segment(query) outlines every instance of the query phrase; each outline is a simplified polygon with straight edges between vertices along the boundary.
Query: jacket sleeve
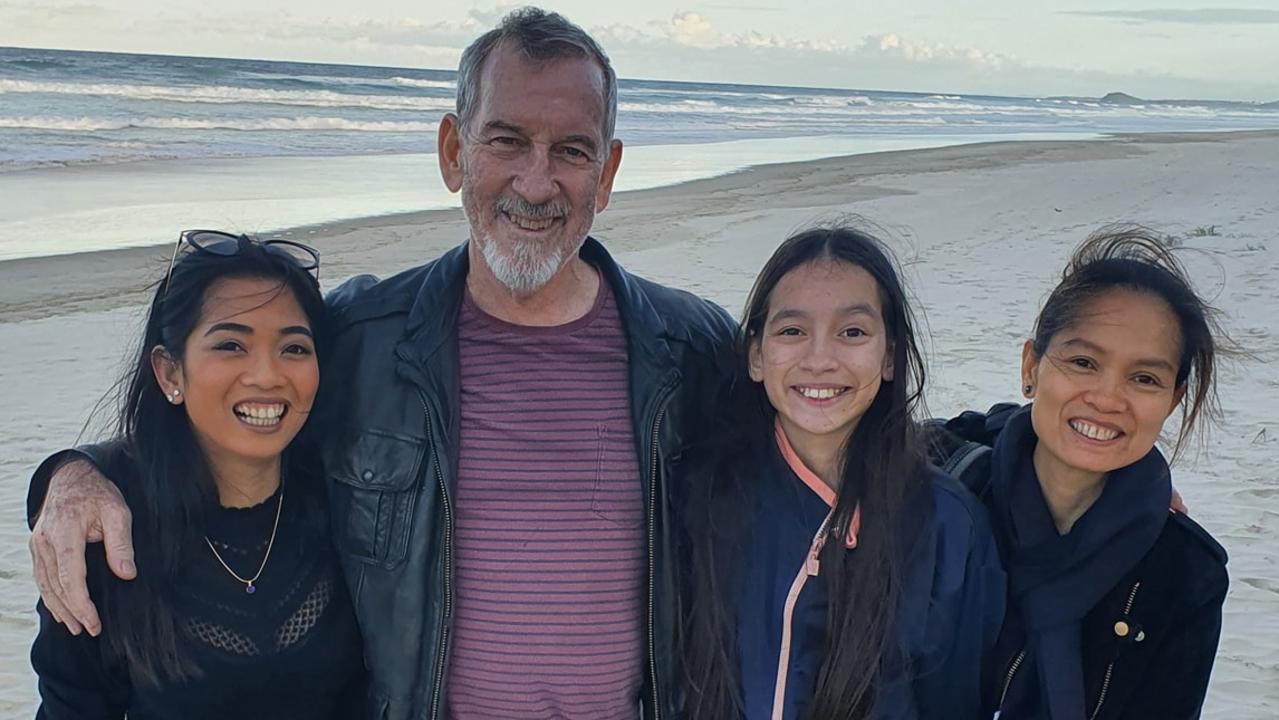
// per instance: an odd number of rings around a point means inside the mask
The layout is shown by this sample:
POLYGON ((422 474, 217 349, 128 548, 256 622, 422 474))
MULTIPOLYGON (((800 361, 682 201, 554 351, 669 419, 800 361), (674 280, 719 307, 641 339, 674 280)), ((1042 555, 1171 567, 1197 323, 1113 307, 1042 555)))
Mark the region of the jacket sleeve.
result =
POLYGON ((54 620, 41 602, 37 607, 40 628, 31 650, 32 666, 37 675, 41 704, 36 714, 36 720, 119 720, 125 717, 130 694, 130 681, 124 668, 110 663, 104 658, 104 637, 92 637, 85 633, 75 636, 54 620))
POLYGON ((33 529, 43 505, 53 474, 64 465, 75 460, 83 459, 89 461, 115 483, 120 485, 123 463, 125 459, 125 446, 123 440, 115 439, 103 443, 84 445, 74 448, 61 450, 47 457, 37 468, 30 481, 27 498, 27 520, 29 529, 33 529))
POLYGON ((1224 566, 1219 566, 1217 576, 1213 579, 1207 600, 1197 605, 1179 624, 1178 630, 1163 641, 1145 673, 1143 684, 1133 695, 1120 717, 1124 720, 1155 718, 1162 720, 1195 720, 1200 716, 1216 654, 1221 629, 1222 609, 1228 587, 1228 579, 1224 566))
POLYGON ((983 671, 994 647, 1003 619, 1006 600, 1006 580, 991 531, 981 508, 966 502, 969 513, 963 523, 942 522, 967 529, 963 535, 954 528, 938 536, 937 564, 923 652, 917 660, 914 694, 920 720, 976 720, 982 716, 983 671))

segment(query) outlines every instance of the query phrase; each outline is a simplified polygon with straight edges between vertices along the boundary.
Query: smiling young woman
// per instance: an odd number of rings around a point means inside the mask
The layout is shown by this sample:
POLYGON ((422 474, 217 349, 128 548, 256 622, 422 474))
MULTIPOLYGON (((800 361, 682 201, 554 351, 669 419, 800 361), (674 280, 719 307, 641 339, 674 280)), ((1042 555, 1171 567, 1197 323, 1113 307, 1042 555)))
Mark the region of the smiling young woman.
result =
POLYGON ((118 484, 132 511, 138 578, 119 580, 108 570, 101 545, 91 546, 87 560, 90 591, 104 613, 102 635, 72 634, 41 604, 40 631, 31 650, 43 702, 36 717, 48 720, 262 717, 307 719, 358 717, 365 695, 359 631, 326 530, 323 484, 306 428, 316 397, 326 333, 326 312, 315 278, 307 272, 319 265, 313 250, 295 245, 287 250, 246 237, 200 231, 183 234, 179 245, 188 249, 156 289, 137 356, 126 378, 117 439, 81 450, 118 484))
POLYGON ((1087 304, 1077 321, 1051 337, 1045 350, 1037 351, 1034 342, 1027 340, 1023 352, 1023 381, 1033 399, 1031 419, 1038 440, 1033 455, 1033 465, 1058 530, 1065 534, 1102 491, 1107 472, 1134 464, 1151 451, 1167 419, 1185 394, 1185 387, 1176 383, 1182 343, 1180 326, 1168 303, 1158 296, 1120 288, 1097 296, 1087 304))
POLYGON ((211 470, 222 505, 234 507, 259 503, 278 488, 282 453, 306 422, 318 388, 319 372, 311 324, 293 292, 282 292, 278 279, 229 276, 212 284, 205 293, 204 311, 185 341, 180 361, 159 345, 152 351, 151 364, 161 390, 183 405, 197 443, 211 470))
POLYGON ((1153 233, 1131 226, 1098 231, 1080 246, 1038 316, 1034 336, 1024 345, 1020 378, 1029 406, 998 405, 987 414, 965 413, 946 425, 967 440, 993 445, 989 477, 976 478, 991 516, 1009 578, 1008 613, 988 673, 987 706, 1003 720, 1183 720, 1199 716, 1215 655, 1227 582, 1225 550, 1187 516, 1169 511, 1172 489, 1168 465, 1155 444, 1168 418, 1181 408, 1178 449, 1206 418, 1217 416, 1214 366, 1223 337, 1214 320, 1215 312, 1196 294, 1183 268, 1153 233))

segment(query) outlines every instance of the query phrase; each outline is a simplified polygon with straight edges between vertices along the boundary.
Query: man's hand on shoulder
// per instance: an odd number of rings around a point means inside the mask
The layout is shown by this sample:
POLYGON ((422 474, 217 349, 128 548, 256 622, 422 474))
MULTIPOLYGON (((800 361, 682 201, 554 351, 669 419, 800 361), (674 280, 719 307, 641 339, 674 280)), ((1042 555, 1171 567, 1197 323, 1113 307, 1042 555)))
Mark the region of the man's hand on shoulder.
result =
POLYGON ((131 533, 131 514, 119 490, 88 461, 78 458, 59 467, 51 478, 45 500, 29 541, 36 585, 48 611, 74 635, 86 630, 95 637, 102 629, 96 608, 90 599, 86 581, 85 545, 89 542, 104 542, 107 561, 113 573, 122 579, 132 579, 136 574, 131 533))

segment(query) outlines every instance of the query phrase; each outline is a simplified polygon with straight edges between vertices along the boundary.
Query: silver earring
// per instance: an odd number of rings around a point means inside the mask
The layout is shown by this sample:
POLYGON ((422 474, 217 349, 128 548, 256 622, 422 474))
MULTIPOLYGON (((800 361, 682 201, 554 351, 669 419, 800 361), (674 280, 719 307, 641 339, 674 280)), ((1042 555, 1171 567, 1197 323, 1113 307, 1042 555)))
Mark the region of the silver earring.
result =
POLYGON ((180 395, 180 390, 175 388, 171 391, 169 395, 171 403, 176 403, 178 398, 180 395))

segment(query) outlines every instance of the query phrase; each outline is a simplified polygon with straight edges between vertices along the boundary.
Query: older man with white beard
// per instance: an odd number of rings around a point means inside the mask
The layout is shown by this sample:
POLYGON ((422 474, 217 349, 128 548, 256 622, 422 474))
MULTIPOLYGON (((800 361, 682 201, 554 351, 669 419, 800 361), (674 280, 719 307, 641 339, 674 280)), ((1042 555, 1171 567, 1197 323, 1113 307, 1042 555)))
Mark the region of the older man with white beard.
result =
MULTIPOLYGON (((607 207, 623 146, 613 135, 617 102, 616 79, 606 56, 586 33, 557 15, 530 8, 514 12, 465 50, 459 70, 457 112, 441 119, 438 157, 446 186, 461 193, 470 241, 430 263, 380 281, 364 276, 344 284, 329 298, 337 328, 335 353, 323 369, 327 476, 331 492, 332 526, 362 629, 371 681, 370 718, 647 718, 672 716, 675 615, 672 462, 688 442, 726 373, 733 322, 718 306, 627 274, 588 233, 596 213, 607 207)), ((33 519, 44 501, 31 541, 39 587, 51 612, 70 627, 96 633, 101 625, 83 584, 83 540, 105 540, 111 566, 123 578, 134 574, 127 511, 114 487, 81 460, 34 480, 29 505, 33 519)))

